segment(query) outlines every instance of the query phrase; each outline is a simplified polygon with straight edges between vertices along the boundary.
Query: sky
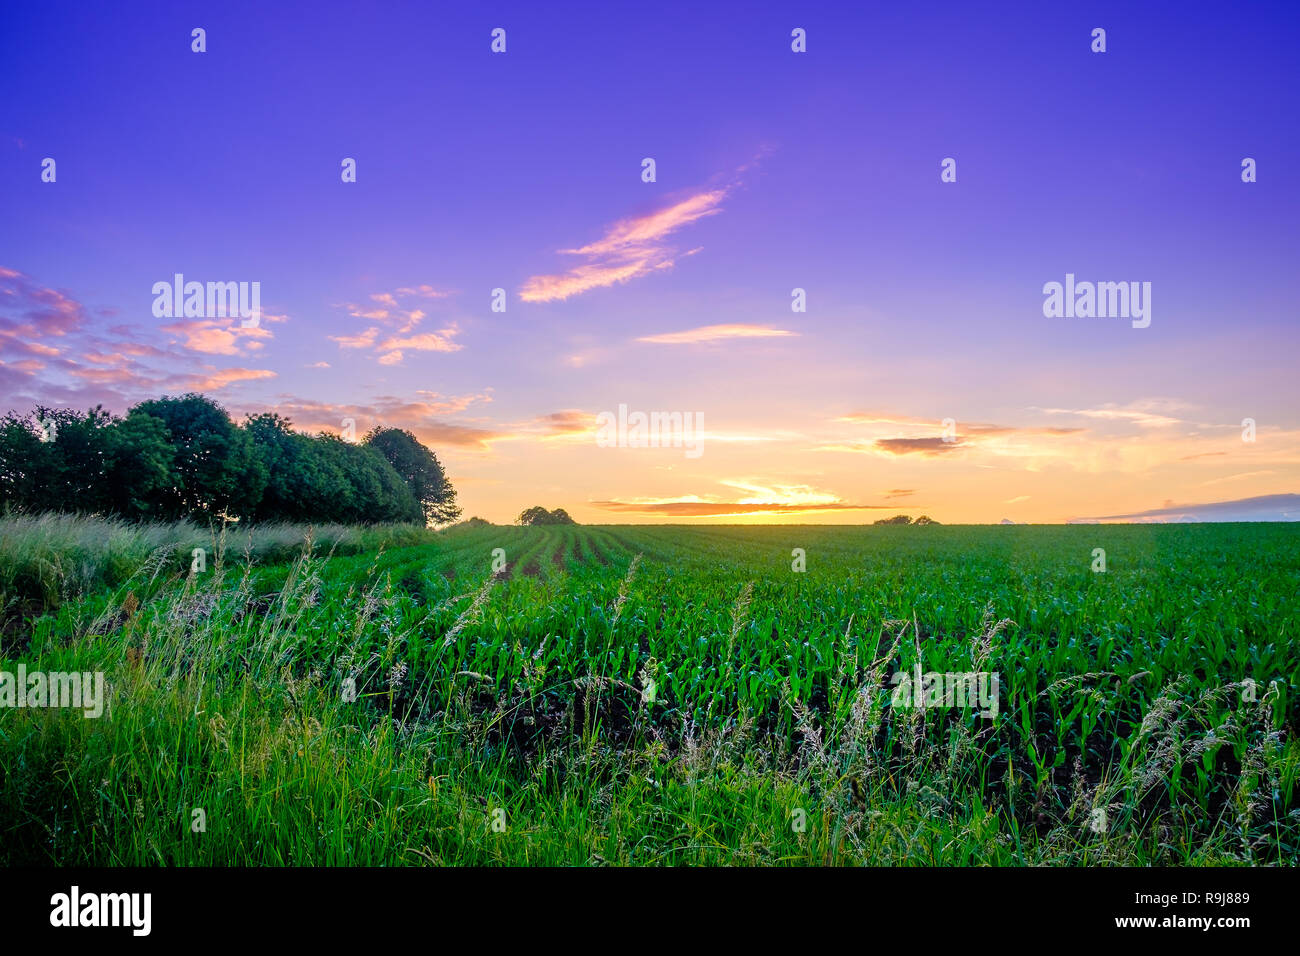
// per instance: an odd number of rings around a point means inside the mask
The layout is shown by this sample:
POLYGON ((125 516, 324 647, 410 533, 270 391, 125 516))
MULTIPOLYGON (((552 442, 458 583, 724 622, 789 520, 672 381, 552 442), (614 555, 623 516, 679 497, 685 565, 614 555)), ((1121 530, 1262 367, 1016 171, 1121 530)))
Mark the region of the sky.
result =
POLYGON ((1165 3, 837 4, 320 3, 277 9, 245 3, 7 4, 0 44, 0 411, 101 405, 118 415, 145 398, 202 391, 236 417, 275 410, 309 433, 406 427, 438 453, 466 514, 506 523, 528 506, 563 507, 582 523, 862 523, 901 513, 951 523, 1300 519, 1300 187, 1299 6, 1165 3), (259 282, 262 314, 256 326, 228 316, 156 316, 155 283, 259 282), (1047 285, 1137 282, 1150 324, 1122 316, 1046 315, 1047 285), (658 448, 606 426, 623 409, 694 429, 657 435, 658 448), (1243 182, 1243 159, 1255 160, 1255 182, 1243 182))

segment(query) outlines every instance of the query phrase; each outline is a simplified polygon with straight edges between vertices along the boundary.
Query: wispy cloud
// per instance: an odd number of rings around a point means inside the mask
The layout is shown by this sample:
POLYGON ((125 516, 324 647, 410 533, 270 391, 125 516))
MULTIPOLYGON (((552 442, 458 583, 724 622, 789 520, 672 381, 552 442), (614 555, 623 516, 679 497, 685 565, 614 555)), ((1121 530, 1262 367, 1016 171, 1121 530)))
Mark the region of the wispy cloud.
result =
POLYGON ((1030 458, 1054 454, 1053 446, 1060 439, 1081 436, 1088 430, 1082 427, 1030 426, 1015 426, 984 422, 950 422, 889 413, 861 411, 837 417, 832 421, 860 427, 868 433, 867 437, 850 437, 827 441, 814 450, 878 455, 887 457, 914 456, 921 458, 936 458, 977 450, 991 455, 1030 458), (915 433, 902 435, 895 434, 903 428, 915 433))
POLYGON ((423 284, 413 287, 402 287, 395 290, 399 295, 408 296, 416 296, 433 299, 446 298, 454 294, 450 291, 437 289, 427 284, 423 284))
POLYGON ((344 306, 351 317, 364 319, 371 324, 360 333, 328 336, 342 349, 373 349, 378 364, 391 366, 401 364, 407 351, 456 352, 465 347, 451 340, 460 332, 456 322, 450 322, 435 332, 410 334, 428 315, 421 308, 406 308, 399 299, 414 297, 437 299, 450 297, 453 293, 423 285, 401 287, 392 292, 371 293, 368 298, 379 307, 349 303, 344 306), (381 338, 385 326, 391 331, 381 338))
POLYGON ((636 341, 640 342, 662 344, 694 344, 744 338, 766 338, 794 336, 798 334, 792 331, 774 328, 767 326, 738 323, 709 325, 678 332, 668 333, 639 337, 636 341))
POLYGON ((1233 474, 1205 481, 1200 484, 1206 486, 1249 478, 1270 475, 1276 472, 1272 469, 1260 470, 1233 474))
POLYGON ((526 280, 520 291, 520 299, 525 302, 559 301, 599 288, 610 287, 675 265, 676 251, 664 241, 682 227, 719 212, 730 187, 722 187, 696 193, 665 208, 646 215, 622 220, 610 227, 602 238, 578 248, 558 250, 561 254, 579 256, 588 261, 561 273, 535 275, 526 280))
POLYGON ((1047 408, 1041 410, 1046 414, 1073 416, 1112 422, 1128 422, 1144 428, 1168 427, 1180 424, 1184 421, 1167 413, 1187 409, 1187 404, 1170 399, 1145 399, 1125 405, 1106 404, 1098 407, 1077 409, 1047 408))
POLYGON ((406 349, 416 351, 452 352, 461 350, 463 346, 451 340, 460 332, 456 325, 452 324, 440 330, 406 337, 391 337, 379 343, 378 348, 382 351, 406 349))
POLYGON ((878 439, 873 442, 871 447, 890 455, 919 454, 925 456, 934 456, 951 453, 963 447, 963 442, 955 440, 950 441, 939 437, 922 437, 920 438, 896 438, 878 439))

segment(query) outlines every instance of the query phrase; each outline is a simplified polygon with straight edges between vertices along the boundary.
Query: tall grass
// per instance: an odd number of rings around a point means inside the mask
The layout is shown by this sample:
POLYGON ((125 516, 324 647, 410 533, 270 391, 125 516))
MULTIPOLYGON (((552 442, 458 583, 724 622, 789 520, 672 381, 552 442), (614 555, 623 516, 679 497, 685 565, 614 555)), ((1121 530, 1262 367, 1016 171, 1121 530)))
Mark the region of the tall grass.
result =
POLYGON ((0 618, 55 609, 67 600, 126 582, 152 561, 181 573, 192 567, 194 549, 204 549, 208 561, 224 550, 247 556, 258 563, 277 563, 293 559, 310 536, 317 547, 340 554, 353 554, 384 547, 407 546, 431 539, 433 532, 413 525, 379 525, 359 528, 335 524, 316 525, 273 523, 248 526, 234 523, 204 528, 189 521, 134 523, 115 518, 64 514, 18 515, 0 516, 0 618))

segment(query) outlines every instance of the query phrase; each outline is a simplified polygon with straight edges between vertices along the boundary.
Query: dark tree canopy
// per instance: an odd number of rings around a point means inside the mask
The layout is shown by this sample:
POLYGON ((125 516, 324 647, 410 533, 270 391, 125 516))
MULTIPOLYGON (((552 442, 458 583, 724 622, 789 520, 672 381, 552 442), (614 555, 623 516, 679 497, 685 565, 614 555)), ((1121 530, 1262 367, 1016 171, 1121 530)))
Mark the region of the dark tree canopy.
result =
POLYGON ((111 514, 131 518, 245 519, 355 523, 448 521, 459 515, 454 492, 435 456, 406 432, 375 430, 364 445, 295 432, 289 419, 273 413, 251 416, 239 427, 216 402, 200 394, 142 402, 119 420, 98 406, 86 412, 38 407, 25 416, 11 412, 0 421, 0 510, 53 511, 111 514))
POLYGON ((193 393, 176 398, 167 397, 141 403, 132 410, 132 414, 149 415, 161 421, 168 433, 172 447, 174 480, 159 496, 161 517, 170 518, 250 514, 259 500, 266 482, 266 469, 255 455, 250 436, 236 426, 227 413, 212 399, 193 393))
POLYGON ((151 518, 158 514, 158 504, 175 481, 174 454, 165 425, 157 418, 145 414, 131 413, 124 419, 115 421, 106 431, 106 488, 104 497, 96 510, 132 518, 151 518))
POLYGON ((107 494, 107 432, 113 418, 99 406, 84 413, 69 409, 54 409, 38 406, 29 415, 21 416, 11 413, 0 421, 0 495, 5 500, 23 500, 42 510, 63 510, 92 507, 107 494))

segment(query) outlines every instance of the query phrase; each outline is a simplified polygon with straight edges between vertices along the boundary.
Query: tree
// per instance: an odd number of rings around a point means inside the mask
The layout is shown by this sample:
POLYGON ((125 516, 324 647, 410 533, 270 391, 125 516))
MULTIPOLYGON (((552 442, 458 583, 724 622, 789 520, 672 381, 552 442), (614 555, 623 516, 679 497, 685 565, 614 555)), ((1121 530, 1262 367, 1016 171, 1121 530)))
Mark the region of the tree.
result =
POLYGON ((102 510, 107 491, 105 435, 114 418, 99 405, 83 413, 70 409, 54 409, 38 406, 26 416, 8 415, 0 425, 0 499, 9 505, 33 511, 80 511, 92 513, 102 510))
POLYGON ((456 494, 435 454, 417 440, 411 432, 394 428, 384 429, 375 426, 365 437, 365 444, 379 452, 403 479, 422 508, 426 522, 437 525, 451 523, 463 513, 456 503, 456 494))
POLYGON ((105 468, 105 433, 114 418, 99 405, 83 413, 72 409, 51 409, 40 407, 35 410, 38 419, 52 436, 52 440, 43 443, 53 452, 48 461, 50 470, 44 479, 44 494, 51 510, 96 512, 101 510, 107 487, 105 468))
POLYGON ((874 523, 878 525, 907 525, 911 523, 910 517, 906 515, 897 515, 891 518, 876 520, 874 523))
POLYGON ((302 520, 314 517, 308 513, 307 500, 309 482, 306 467, 305 436, 301 436, 291 430, 291 420, 274 413, 266 413, 254 416, 248 416, 243 427, 252 442, 253 452, 266 472, 266 484, 254 515, 259 520, 302 520))
POLYGON ((157 417, 165 426, 174 449, 174 469, 177 481, 160 496, 160 510, 163 517, 217 518, 226 516, 249 516, 255 511, 267 479, 265 467, 255 455, 249 435, 237 428, 228 415, 215 401, 199 394, 191 393, 178 398, 167 397, 140 403, 131 412, 157 417))
POLYGON ((515 522, 520 525, 536 525, 549 523, 549 518, 550 512, 542 506, 534 506, 522 511, 515 522))
POLYGON ((40 489, 51 467, 52 451, 43 440, 39 427, 31 417, 10 412, 0 422, 0 506, 6 508, 33 509, 40 489))
POLYGON ((931 525, 938 524, 940 523, 926 515, 921 515, 911 524, 916 525, 931 525))
POLYGON ((38 407, 23 416, 12 412, 0 420, 0 509, 101 513, 141 519, 223 519, 229 517, 258 520, 421 523, 449 521, 460 515, 454 492, 433 453, 419 444, 409 432, 375 430, 365 445, 327 435, 311 436, 293 431, 290 420, 272 412, 248 417, 240 428, 216 402, 197 393, 142 402, 121 420, 97 406, 86 412, 38 407))
POLYGON ((175 486, 178 479, 174 469, 174 453, 165 427, 159 419, 146 414, 130 414, 124 419, 116 421, 105 430, 104 455, 105 489, 101 500, 104 511, 130 518, 153 518, 159 513, 159 502, 167 491, 175 486))
POLYGON ((402 477, 378 451, 370 446, 353 444, 331 436, 322 436, 315 440, 327 443, 336 449, 339 464, 346 479, 352 486, 354 503, 349 520, 366 523, 383 521, 408 523, 427 522, 428 512, 402 477))
POLYGON ((557 509, 550 511, 541 506, 534 506, 522 512, 516 520, 519 525, 542 525, 577 524, 564 509, 557 509))

